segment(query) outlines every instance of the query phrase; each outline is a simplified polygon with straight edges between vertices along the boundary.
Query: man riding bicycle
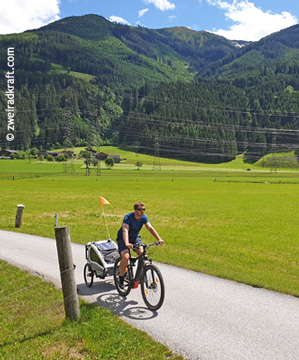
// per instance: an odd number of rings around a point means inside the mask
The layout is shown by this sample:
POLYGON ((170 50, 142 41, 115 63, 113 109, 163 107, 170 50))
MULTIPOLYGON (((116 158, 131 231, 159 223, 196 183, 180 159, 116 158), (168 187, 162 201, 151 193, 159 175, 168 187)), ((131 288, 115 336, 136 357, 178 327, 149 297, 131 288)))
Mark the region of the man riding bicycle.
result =
MULTIPOLYGON (((151 234, 157 239, 160 244, 163 244, 164 242, 161 238, 157 232, 150 223, 145 213, 145 206, 143 202, 138 202, 134 204, 134 212, 129 213, 124 217, 122 225, 117 234, 117 239, 119 253, 121 254, 122 259, 119 266, 119 270, 120 274, 119 279, 119 285, 122 289, 124 286, 124 277, 126 269, 129 259, 129 251, 133 248, 134 244, 142 244, 141 237, 139 233, 141 229, 144 225, 151 234)), ((142 255, 143 249, 140 248, 135 250, 138 255, 142 255)))

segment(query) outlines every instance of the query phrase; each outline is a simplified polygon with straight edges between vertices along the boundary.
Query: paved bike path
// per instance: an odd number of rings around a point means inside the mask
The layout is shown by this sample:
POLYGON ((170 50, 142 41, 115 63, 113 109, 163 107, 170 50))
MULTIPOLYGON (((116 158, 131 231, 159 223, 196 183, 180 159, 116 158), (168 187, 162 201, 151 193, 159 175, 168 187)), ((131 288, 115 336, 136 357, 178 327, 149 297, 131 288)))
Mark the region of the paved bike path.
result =
MULTIPOLYGON (((83 245, 72 244, 73 256, 76 267, 75 273, 80 296, 89 302, 98 304, 109 309, 137 328, 144 330, 154 338, 165 344, 175 351, 192 360, 223 360, 227 359, 232 360, 292 360, 299 359, 299 299, 289 296, 265 290, 162 264, 158 264, 165 280, 166 290, 165 303, 158 312, 149 311, 144 305, 139 288, 133 289, 125 299, 119 296, 114 286, 112 276, 102 280, 96 279, 91 289, 85 286, 83 276, 83 269, 85 262, 85 250, 83 245)), ((0 230, 0 258, 23 269, 38 273, 61 287, 56 245, 56 241, 52 239, 0 230)))

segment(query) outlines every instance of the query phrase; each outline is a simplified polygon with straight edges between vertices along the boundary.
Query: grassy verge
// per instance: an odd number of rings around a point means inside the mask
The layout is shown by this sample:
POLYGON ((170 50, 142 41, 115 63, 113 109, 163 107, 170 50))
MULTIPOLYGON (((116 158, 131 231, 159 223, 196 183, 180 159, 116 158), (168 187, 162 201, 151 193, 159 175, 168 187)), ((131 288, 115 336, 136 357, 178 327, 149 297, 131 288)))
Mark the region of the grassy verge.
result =
POLYGON ((159 360, 166 359, 178 360, 183 358, 174 354, 166 347, 156 342, 145 333, 132 327, 107 310, 81 301, 80 305, 81 319, 75 322, 65 321, 62 296, 60 291, 51 284, 0 261, 0 321, 1 325, 0 344, 0 358, 5 360, 36 359, 130 359, 134 360, 145 359, 159 360))

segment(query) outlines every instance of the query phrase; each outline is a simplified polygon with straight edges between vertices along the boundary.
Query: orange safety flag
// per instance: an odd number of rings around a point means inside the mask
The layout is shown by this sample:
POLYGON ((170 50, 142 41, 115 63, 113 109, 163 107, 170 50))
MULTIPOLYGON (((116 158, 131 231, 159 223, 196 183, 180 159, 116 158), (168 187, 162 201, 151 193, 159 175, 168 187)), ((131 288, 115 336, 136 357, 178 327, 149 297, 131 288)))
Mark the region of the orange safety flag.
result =
POLYGON ((111 207, 111 204, 103 197, 99 196, 101 203, 101 205, 110 205, 111 207))

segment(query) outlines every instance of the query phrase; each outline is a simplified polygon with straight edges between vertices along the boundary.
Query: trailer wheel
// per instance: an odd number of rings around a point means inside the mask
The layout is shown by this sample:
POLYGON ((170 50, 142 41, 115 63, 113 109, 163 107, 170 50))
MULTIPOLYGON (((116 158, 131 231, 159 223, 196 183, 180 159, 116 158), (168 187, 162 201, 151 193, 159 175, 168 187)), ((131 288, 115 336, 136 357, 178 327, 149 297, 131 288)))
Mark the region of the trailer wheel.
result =
POLYGON ((84 278, 85 282, 88 287, 91 287, 93 283, 94 271, 91 266, 90 263, 86 263, 84 269, 84 278))

